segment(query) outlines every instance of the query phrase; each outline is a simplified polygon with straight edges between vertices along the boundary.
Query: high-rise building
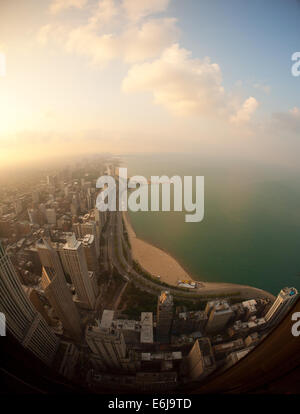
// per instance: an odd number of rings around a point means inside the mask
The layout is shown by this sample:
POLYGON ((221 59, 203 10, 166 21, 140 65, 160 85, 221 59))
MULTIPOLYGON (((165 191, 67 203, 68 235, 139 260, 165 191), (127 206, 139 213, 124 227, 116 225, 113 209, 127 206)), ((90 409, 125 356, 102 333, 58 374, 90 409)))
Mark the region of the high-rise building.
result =
POLYGON ((86 330, 86 340, 93 354, 100 356, 105 365, 112 368, 119 369, 122 367, 122 361, 126 356, 126 345, 124 339, 123 333, 118 330, 111 328, 102 328, 98 322, 98 326, 88 326, 86 330))
POLYGON ((98 226, 101 227, 103 223, 102 222, 101 212, 96 208, 94 210, 95 221, 98 226))
POLYGON ((34 288, 23 285, 22 286, 27 296, 34 307, 41 315, 50 327, 53 323, 53 321, 49 315, 45 305, 41 299, 39 292, 35 289, 34 288))
POLYGON ((101 229, 102 229, 106 222, 108 217, 108 212, 106 211, 99 211, 98 208, 94 208, 94 214, 95 222, 97 226, 99 233, 101 229))
POLYGON ((170 333, 172 324, 173 316, 173 298, 169 291, 163 291, 158 298, 157 313, 157 318, 156 331, 157 341, 163 343, 170 343, 170 333))
POLYGON ((40 195, 38 191, 33 191, 32 194, 32 202, 35 203, 39 203, 40 197, 40 195))
POLYGON ((152 344, 153 342, 153 313, 151 312, 142 312, 141 315, 141 327, 140 342, 143 343, 147 343, 152 344))
POLYGON ((47 185, 51 186, 55 186, 57 182, 57 177, 53 175, 48 175, 47 178, 47 185))
POLYGON ((297 299, 298 293, 297 289, 293 288, 286 287, 281 290, 273 304, 265 316, 265 320, 269 325, 273 325, 279 322, 280 320, 286 313, 295 301, 297 299))
POLYGON ((80 243, 81 242, 83 246, 86 259, 87 262, 88 270, 97 273, 99 272, 99 264, 96 247, 95 239, 94 235, 88 234, 83 237, 84 238, 79 238, 80 243))
POLYGON ((32 305, 27 297, 17 276, 10 259, 0 244, 0 311, 5 315, 7 331, 15 337, 24 347, 28 349, 47 364, 51 365, 57 350, 59 344, 59 340, 45 321, 32 305))
POLYGON ((37 244, 37 248, 43 268, 42 275, 42 286, 46 296, 50 304, 54 310, 57 316, 61 321, 64 327, 71 336, 76 339, 79 339, 81 335, 80 319, 78 311, 73 301, 71 293, 67 285, 60 260, 57 252, 56 251, 47 240, 39 240, 37 244))
POLYGON ((236 363, 247 355, 253 348, 253 345, 252 347, 241 349, 241 350, 230 353, 226 358, 226 362, 224 366, 223 365, 223 369, 228 369, 228 368, 236 363))
POLYGON ((87 221, 89 222, 81 223, 74 223, 73 226, 75 234, 77 239, 82 238, 87 235, 92 235, 94 236, 95 246, 97 258, 98 258, 100 253, 99 234, 96 223, 92 221, 87 221))
POLYGON ((218 301, 212 301, 208 302, 206 306, 205 311, 208 317, 208 319, 206 327, 206 331, 210 333, 220 332, 224 329, 229 321, 234 315, 234 313, 227 301, 223 300, 218 301))
POLYGON ((24 197, 19 197, 19 198, 15 200, 14 205, 15 209, 15 213, 18 215, 19 214, 23 211, 25 205, 25 201, 24 197))
POLYGON ((82 243, 76 240, 74 233, 72 236, 68 237, 65 245, 59 247, 59 253, 65 273, 69 275, 75 288, 76 293, 79 305, 89 309, 94 309, 96 300, 96 296, 94 284, 94 276, 93 272, 89 272, 82 243))
POLYGON ((234 340, 229 342, 221 343, 218 344, 213 346, 214 356, 215 354, 216 359, 221 359, 227 354, 232 351, 233 351, 244 348, 245 344, 243 338, 238 338, 234 340))
POLYGON ((203 332, 206 325, 208 319, 206 313, 203 311, 193 311, 189 312, 179 312, 173 320, 172 327, 172 332, 174 335, 189 334, 198 331, 203 332))
POLYGON ((54 269, 55 273, 60 275, 63 280, 64 278, 64 274, 62 265, 58 254, 54 247, 52 246, 51 241, 44 238, 45 239, 40 239, 36 244, 36 246, 40 261, 43 267, 48 267, 54 269))
POLYGON ((31 209, 26 210, 28 211, 28 215, 30 223, 33 224, 38 224, 38 220, 37 213, 36 215, 37 210, 31 208, 31 209))
POLYGON ((59 350, 58 354, 60 355, 60 359, 56 361, 55 361, 57 366, 59 367, 59 373, 71 380, 75 377, 76 366, 80 356, 80 354, 77 348, 73 343, 64 341, 61 341, 59 350))
POLYGON ((0 221, 0 237, 7 238, 11 237, 12 231, 13 228, 12 223, 8 218, 9 217, 2 217, 2 219, 0 221))
POLYGON ((209 374, 214 370, 216 366, 214 357, 213 352, 209 338, 202 338, 196 340, 193 347, 189 353, 186 358, 186 363, 187 375, 191 380, 196 381, 202 379, 209 374))
POLYGON ((201 377, 204 372, 204 362, 200 347, 199 342, 200 341, 196 340, 193 347, 189 353, 186 359, 187 365, 188 375, 191 379, 195 380, 201 378, 201 377))
POLYGON ((70 208, 71 212, 73 216, 77 216, 80 210, 80 207, 78 199, 75 194, 74 196, 73 194, 73 196, 70 208))
POLYGON ((56 212, 54 208, 49 208, 45 210, 46 219, 48 224, 51 224, 56 225, 56 212))
POLYGON ((37 208, 31 208, 27 210, 30 223, 33 224, 43 225, 45 221, 42 212, 37 208))
MULTIPOLYGON (((92 209, 95 203, 94 198, 92 194, 88 194, 87 193, 86 198, 87 209, 90 210, 92 209)), ((88 190, 90 190, 89 188, 88 190)))
POLYGON ((80 340, 81 336, 81 331, 80 320, 77 308, 72 299, 72 295, 65 282, 55 272, 54 268, 43 267, 41 284, 46 296, 56 315, 59 318, 67 332, 73 339, 80 340))

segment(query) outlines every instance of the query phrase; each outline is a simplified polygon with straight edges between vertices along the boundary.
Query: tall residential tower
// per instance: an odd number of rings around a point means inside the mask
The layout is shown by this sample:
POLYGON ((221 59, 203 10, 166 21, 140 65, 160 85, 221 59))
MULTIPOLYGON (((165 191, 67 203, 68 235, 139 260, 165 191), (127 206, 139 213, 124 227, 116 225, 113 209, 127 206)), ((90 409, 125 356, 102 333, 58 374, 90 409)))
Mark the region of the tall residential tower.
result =
POLYGON ((298 295, 297 289, 293 288, 286 287, 281 290, 273 304, 265 316, 265 320, 269 325, 273 325, 280 321, 280 320, 286 313, 290 308, 295 301, 298 295))
POLYGON ((97 291, 97 285, 94 272, 89 272, 88 269, 83 246, 81 242, 77 240, 74 234, 68 238, 66 244, 59 248, 59 253, 65 273, 69 275, 75 288, 79 305, 88 309, 94 309, 96 301, 97 291))
POLYGON ((0 311, 5 315, 7 332, 13 335, 23 346, 31 351, 48 365, 51 365, 57 350, 59 344, 59 340, 43 318, 35 309, 27 297, 15 271, 10 259, 0 244, 0 311))
POLYGON ((169 291, 163 291, 158 299, 157 312, 157 322, 156 331, 157 341, 163 343, 170 343, 170 333, 172 324, 173 316, 173 298, 169 291))

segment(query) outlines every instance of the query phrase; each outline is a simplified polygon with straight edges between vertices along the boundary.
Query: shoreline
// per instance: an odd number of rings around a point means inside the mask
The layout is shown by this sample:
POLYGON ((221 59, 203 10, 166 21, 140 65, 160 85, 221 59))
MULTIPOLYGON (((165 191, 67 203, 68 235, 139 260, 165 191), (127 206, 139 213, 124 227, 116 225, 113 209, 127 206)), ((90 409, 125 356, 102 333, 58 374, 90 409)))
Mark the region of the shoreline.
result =
MULTIPOLYGON (((124 219, 128 233, 131 232, 131 235, 128 237, 132 236, 136 240, 145 244, 145 247, 149 247, 160 251, 166 255, 171 260, 175 263, 175 261, 177 266, 181 268, 185 275, 190 281, 198 282, 199 283, 203 283, 198 279, 189 272, 183 264, 168 251, 165 249, 161 247, 156 246, 155 244, 145 240, 138 237, 137 236, 130 219, 128 212, 125 213, 127 213, 124 219)), ((135 255, 136 251, 135 252, 132 250, 133 257, 135 255)), ((130 241, 132 240, 131 238, 130 241)))
POLYGON ((195 280, 187 270, 168 252, 156 246, 137 237, 132 225, 128 212, 123 212, 124 221, 130 242, 133 259, 139 263, 141 267, 154 276, 160 275, 159 280, 166 283, 171 286, 177 286, 179 280, 188 280, 196 283, 199 287, 190 290, 196 293, 215 294, 225 294, 236 290, 240 291, 242 296, 250 299, 254 297, 264 298, 268 298, 274 301, 276 296, 268 292, 261 289, 246 285, 221 282, 208 282, 195 280))
POLYGON ((138 238, 133 228, 129 215, 128 213, 123 215, 131 246, 132 254, 134 260, 138 261, 141 266, 148 272, 154 276, 160 275, 160 280, 173 286, 177 286, 178 278, 191 281, 200 282, 199 280, 195 280, 191 275, 168 251, 140 238, 138 238), (170 269, 166 268, 168 264, 173 267, 173 274, 169 275, 170 269), (153 262, 154 257, 148 257, 152 254, 158 262, 153 262))

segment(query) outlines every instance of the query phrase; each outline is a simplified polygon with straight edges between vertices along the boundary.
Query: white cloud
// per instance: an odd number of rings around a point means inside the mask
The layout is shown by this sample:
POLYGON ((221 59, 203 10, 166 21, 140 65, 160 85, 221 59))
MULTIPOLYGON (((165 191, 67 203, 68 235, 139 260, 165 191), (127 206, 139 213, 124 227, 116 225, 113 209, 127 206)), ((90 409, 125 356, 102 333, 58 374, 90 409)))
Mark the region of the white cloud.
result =
MULTIPOLYGON (((218 64, 211 62, 209 58, 197 59, 191 57, 191 52, 178 46, 179 31, 176 18, 156 18, 148 16, 165 11, 171 0, 100 0, 88 9, 89 15, 86 21, 72 28, 66 24, 46 25, 41 28, 38 34, 38 41, 42 44, 46 44, 49 38, 54 39, 69 52, 84 56, 92 63, 102 67, 113 60, 119 59, 127 63, 132 64, 122 86, 124 92, 151 92, 155 103, 164 107, 172 113, 181 114, 207 115, 211 117, 217 116, 228 119, 234 124, 238 124, 248 122, 258 106, 256 99, 252 97, 248 98, 241 106, 240 100, 236 94, 225 93, 222 83, 222 73, 218 64)), ((67 0, 63 2, 55 0, 52 4, 56 11, 68 7, 83 7, 87 2, 83 0, 67 0)))
MULTIPOLYGON (((106 20, 116 14, 124 15, 124 12, 130 20, 138 20, 147 16, 163 12, 168 8, 171 0, 123 0, 119 1, 113 0, 99 0, 98 2, 96 15, 91 19, 101 21, 102 19, 106 20)), ((51 13, 55 14, 70 8, 76 8, 81 9, 88 4, 88 0, 52 0, 49 8, 51 13)))
POLYGON ((99 34, 95 26, 89 23, 70 30, 62 26, 53 26, 47 25, 41 28, 36 39, 43 45, 50 38, 55 39, 66 48, 69 53, 75 53, 89 58, 92 63, 102 66, 115 59, 121 59, 128 63, 137 62, 152 58, 160 54, 168 46, 178 39, 179 31, 176 26, 176 19, 172 18, 163 18, 159 19, 151 19, 129 27, 123 26, 121 31, 117 32, 104 32, 99 34))
POLYGON ((175 41, 176 41, 179 35, 179 31, 176 27, 177 20, 174 18, 163 18, 161 19, 152 19, 147 21, 140 27, 133 27, 125 31, 119 38, 121 54, 126 62, 135 62, 155 57, 161 53, 165 48, 169 46, 175 41))
POLYGON ((128 92, 133 92, 148 91, 153 93, 155 103, 163 106, 172 112, 180 114, 188 114, 192 113, 199 114, 212 114, 217 111, 222 111, 225 104, 224 88, 222 86, 222 76, 221 71, 218 65, 210 62, 208 58, 202 60, 190 58, 191 53, 185 49, 180 48, 178 44, 175 44, 165 50, 160 58, 150 63, 136 64, 129 71, 127 76, 123 82, 123 91, 128 92))
POLYGON ((232 123, 238 124, 248 122, 251 118, 252 116, 255 112, 259 104, 257 100, 253 97, 252 96, 245 100, 241 108, 237 110, 236 114, 231 117, 230 119, 232 123))
POLYGON ((271 91, 271 87, 269 85, 260 83, 256 83, 252 86, 255 88, 263 92, 268 95, 271 91))
POLYGON ((146 16, 165 11, 169 7, 170 0, 123 0, 122 5, 129 18, 135 20, 139 19, 146 16))
POLYGON ((222 73, 218 64, 212 63, 208 57, 203 60, 191 58, 191 52, 183 48, 180 48, 178 44, 173 44, 172 46, 164 50, 161 57, 151 62, 147 62, 133 65, 129 70, 127 76, 123 82, 122 88, 124 92, 149 92, 153 94, 154 102, 159 105, 161 105, 171 112, 180 115, 195 115, 224 118, 229 119, 235 124, 248 122, 258 106, 256 99, 252 97, 248 98, 241 106, 236 109, 236 113, 232 116, 233 108, 237 106, 237 97, 232 95, 226 94, 222 82, 222 73))
POLYGON ((74 8, 82 8, 86 5, 87 1, 88 0, 52 0, 52 1, 50 5, 50 12, 54 14, 59 13, 59 12, 73 7, 74 8))
MULTIPOLYGON (((50 40, 55 41, 64 47, 70 53, 86 56, 92 63, 102 67, 112 60, 119 59, 127 63, 133 63, 153 58, 161 54, 163 50, 178 40, 179 30, 176 26, 177 20, 173 18, 151 18, 144 19, 144 17, 165 10, 171 0, 152 0, 151 2, 143 0, 136 1, 130 0, 101 0, 88 8, 89 14, 87 21, 73 27, 65 23, 43 25, 37 34, 37 41, 43 46, 50 40)), ((52 4, 52 9, 57 12, 63 8, 72 7, 83 7, 87 1, 79 0, 69 0, 65 1, 55 0, 52 4)))
POLYGON ((94 28, 98 26, 103 26, 108 24, 112 22, 120 13, 120 9, 116 4, 115 0, 100 0, 98 3, 96 10, 95 10, 89 20, 88 25, 90 28, 94 28))
POLYGON ((109 61, 116 58, 118 54, 118 50, 116 38, 113 34, 106 34, 98 36, 86 26, 81 26, 76 29, 72 30, 67 36, 66 43, 66 50, 71 53, 76 53, 85 56, 89 57, 93 63, 99 64, 103 65, 109 61))

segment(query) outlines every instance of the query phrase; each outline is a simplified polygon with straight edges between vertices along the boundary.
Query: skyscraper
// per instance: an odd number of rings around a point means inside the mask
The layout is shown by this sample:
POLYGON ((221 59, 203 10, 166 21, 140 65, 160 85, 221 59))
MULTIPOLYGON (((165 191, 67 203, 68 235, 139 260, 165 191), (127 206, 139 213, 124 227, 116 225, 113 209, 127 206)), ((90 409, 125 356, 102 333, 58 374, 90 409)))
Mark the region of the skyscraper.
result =
POLYGON ((84 223, 74 223, 73 226, 75 234, 77 239, 82 238, 87 235, 94 235, 96 253, 98 258, 100 253, 99 238, 99 232, 97 228, 96 222, 90 221, 88 221, 84 223))
POLYGON ((96 207, 94 210, 95 220, 96 225, 97 223, 98 228, 101 228, 102 227, 104 223, 102 222, 104 221, 102 215, 105 212, 100 212, 96 207))
POLYGON ((173 298, 169 291, 163 291, 158 299, 157 312, 157 322, 156 331, 157 341, 163 343, 170 343, 170 333, 172 324, 173 316, 173 298))
POLYGON ((55 186, 57 181, 57 177, 53 175, 48 175, 47 178, 47 185, 51 186, 55 186))
POLYGON ((51 224, 56 225, 56 212, 54 208, 50 208, 46 209, 45 213, 47 222, 49 223, 47 224, 51 224))
POLYGON ((58 253, 52 245, 50 240, 48 241, 45 237, 44 239, 40 239, 36 244, 37 251, 42 265, 44 267, 48 267, 54 269, 55 272, 65 281, 63 269, 58 253))
POLYGON ((123 333, 119 331, 112 328, 102 328, 98 323, 98 326, 88 326, 86 330, 86 340, 93 354, 100 356, 105 365, 108 367, 119 369, 121 368, 122 361, 126 356, 126 345, 124 339, 123 333))
POLYGON ((99 273, 99 262, 97 257, 97 253, 95 239, 94 235, 90 234, 88 234, 83 237, 79 239, 83 246, 86 260, 87 262, 88 270, 94 272, 99 273))
POLYGON ((31 303, 34 307, 41 315, 47 323, 49 327, 50 326, 54 325, 54 321, 53 320, 50 316, 44 302, 41 300, 41 296, 39 292, 35 289, 31 287, 25 286, 27 285, 22 285, 23 288, 26 295, 29 299, 31 303))
POLYGON ((96 300, 96 296, 94 284, 94 276, 93 272, 89 272, 82 243, 77 240, 76 239, 74 234, 68 238, 66 244, 59 248, 59 252, 64 270, 70 277, 75 288, 79 304, 83 307, 90 309, 94 309, 96 300))
POLYGON ((152 312, 142 312, 141 315, 141 327, 140 342, 143 343, 153 343, 153 316, 152 312))
POLYGON ((75 304, 74 304, 71 293, 67 285, 63 272, 63 269, 58 254, 52 246, 45 240, 40 240, 37 244, 37 248, 43 268, 42 273, 42 281, 41 283, 48 301, 54 310, 57 316, 61 321, 64 327, 71 336, 75 339, 79 339, 81 335, 81 330, 79 314, 75 304))
POLYGON ((209 339, 204 337, 196 340, 194 345, 189 353, 186 358, 186 362, 187 374, 190 380, 196 381, 202 379, 209 374, 214 370, 216 366, 212 348, 211 343, 209 339))
POLYGON ((222 300, 220 301, 212 301, 208 302, 205 309, 205 313, 207 314, 208 318, 206 327, 206 331, 211 333, 214 332, 218 332, 223 330, 231 318, 233 317, 234 313, 227 301, 222 300))
POLYGON ((47 267, 43 267, 41 284, 46 296, 48 300, 55 312, 55 313, 60 320, 62 322, 63 326, 70 335, 70 336, 76 340, 80 340, 81 334, 80 318, 79 317, 78 311, 72 299, 72 296, 65 282, 55 273, 54 269, 47 267))
POLYGON ((297 299, 298 293, 297 289, 293 288, 286 287, 281 290, 273 304, 265 316, 265 321, 270 325, 274 325, 280 321, 280 320, 286 313, 295 301, 297 299))
POLYGON ((59 340, 42 317, 34 308, 27 297, 17 276, 11 261, 0 244, 0 312, 5 314, 7 331, 15 337, 23 346, 27 348, 47 364, 51 365, 59 344, 59 340))
POLYGON ((40 199, 40 196, 39 191, 36 190, 32 192, 32 202, 34 203, 38 203, 40 199))

